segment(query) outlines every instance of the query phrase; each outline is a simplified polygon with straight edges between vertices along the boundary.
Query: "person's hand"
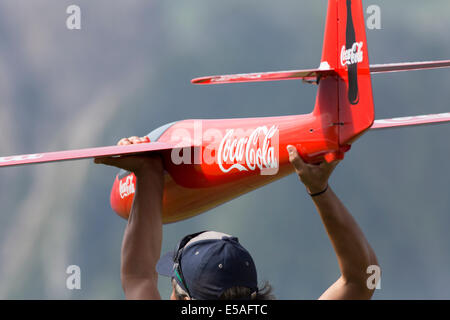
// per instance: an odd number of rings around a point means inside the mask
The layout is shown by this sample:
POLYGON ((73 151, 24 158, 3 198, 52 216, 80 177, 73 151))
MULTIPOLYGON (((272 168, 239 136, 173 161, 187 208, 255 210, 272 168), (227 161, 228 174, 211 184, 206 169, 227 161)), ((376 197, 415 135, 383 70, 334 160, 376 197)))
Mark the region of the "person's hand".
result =
POLYGON ((328 185, 328 180, 336 166, 338 165, 339 161, 334 161, 330 163, 324 161, 319 165, 314 165, 305 163, 298 153, 297 149, 293 146, 289 145, 287 148, 289 155, 289 160, 294 167, 297 174, 306 187, 308 192, 311 194, 319 193, 326 189, 328 185))
MULTIPOLYGON (((97 164, 103 164, 116 167, 132 172, 137 176, 147 173, 151 173, 152 172, 162 176, 163 170, 162 158, 158 155, 147 156, 138 155, 140 156, 125 156, 113 157, 95 158, 94 161, 97 164)), ((125 138, 121 139, 116 145, 127 145, 144 143, 148 143, 151 141, 147 136, 143 137, 132 136, 134 137, 125 138)))
POLYGON ((147 136, 141 137, 133 136, 128 138, 123 138, 116 144, 119 145, 125 145, 136 144, 145 143, 149 143, 150 141, 149 137, 147 136))

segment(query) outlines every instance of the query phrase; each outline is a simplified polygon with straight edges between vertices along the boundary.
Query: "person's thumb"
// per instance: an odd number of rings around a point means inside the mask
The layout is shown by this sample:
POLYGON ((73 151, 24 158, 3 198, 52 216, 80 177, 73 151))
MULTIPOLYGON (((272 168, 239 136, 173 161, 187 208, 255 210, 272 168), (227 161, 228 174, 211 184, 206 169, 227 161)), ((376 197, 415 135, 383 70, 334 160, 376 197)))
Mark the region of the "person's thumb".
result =
POLYGON ((289 160, 294 167, 297 171, 297 172, 302 170, 304 168, 305 164, 304 162, 298 153, 297 149, 293 146, 292 145, 288 145, 287 148, 287 150, 289 154, 289 160))

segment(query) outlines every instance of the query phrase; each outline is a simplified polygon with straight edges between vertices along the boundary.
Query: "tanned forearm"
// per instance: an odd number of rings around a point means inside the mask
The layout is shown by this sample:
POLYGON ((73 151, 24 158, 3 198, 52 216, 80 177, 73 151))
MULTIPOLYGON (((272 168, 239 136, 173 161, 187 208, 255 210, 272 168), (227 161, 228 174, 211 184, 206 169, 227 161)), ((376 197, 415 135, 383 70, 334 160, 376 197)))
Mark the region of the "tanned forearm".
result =
POLYGON ((300 179, 304 184, 308 192, 312 197, 335 251, 341 272, 341 277, 323 293, 320 299, 370 299, 373 294, 373 288, 368 286, 367 281, 369 276, 367 272, 369 266, 378 264, 375 254, 358 225, 350 213, 335 194, 328 183, 329 178, 335 168, 339 162, 335 161, 329 163, 325 161, 318 165, 313 165, 305 163, 294 146, 288 146, 289 159, 300 179))
MULTIPOLYGON (((162 156, 155 154, 153 155, 112 157, 100 158, 95 158, 94 163, 117 167, 133 173, 136 177, 136 188, 132 206, 122 243, 121 266, 121 275, 122 285, 127 299, 160 299, 157 284, 158 276, 156 270, 156 265, 161 253, 162 235, 162 203, 164 184, 164 174, 162 156)), ((143 143, 149 143, 150 139, 146 136, 141 138, 135 136, 119 140, 118 145, 127 145, 143 143)))
POLYGON ((376 256, 373 250, 355 220, 343 204, 330 187, 324 194, 312 198, 336 253, 342 276, 344 282, 357 284, 365 288, 368 275, 366 271, 368 266, 378 264, 376 256))
POLYGON ((151 293, 156 293, 157 281, 158 276, 156 270, 156 265, 161 253, 162 235, 162 213, 163 180, 159 174, 149 170, 142 170, 142 173, 137 174, 136 190, 132 207, 124 235, 123 239, 122 248, 121 275, 123 287, 127 298, 143 298, 158 299, 159 296, 151 293), (154 288, 149 291, 148 286, 154 288), (150 292, 150 296, 145 294, 150 292))

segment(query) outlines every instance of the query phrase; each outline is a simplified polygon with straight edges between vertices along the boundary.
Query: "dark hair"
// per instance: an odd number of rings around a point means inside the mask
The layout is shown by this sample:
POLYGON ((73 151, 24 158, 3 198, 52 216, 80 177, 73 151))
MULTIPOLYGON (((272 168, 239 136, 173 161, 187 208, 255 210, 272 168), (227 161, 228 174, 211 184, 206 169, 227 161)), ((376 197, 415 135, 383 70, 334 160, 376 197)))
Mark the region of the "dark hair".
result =
POLYGON ((271 285, 266 281, 262 287, 257 290, 256 294, 252 295, 251 289, 246 287, 233 287, 223 292, 219 299, 220 300, 249 300, 249 296, 251 300, 274 300, 275 296, 272 293, 273 290, 271 285))
MULTIPOLYGON (((275 296, 272 293, 273 289, 271 285, 266 281, 262 287, 258 289, 257 293, 253 295, 250 288, 244 287, 233 287, 226 290, 221 295, 218 299, 219 300, 274 300, 275 296)), ((176 282, 173 278, 172 282, 174 285, 175 295, 178 300, 182 300, 189 296, 176 282)))

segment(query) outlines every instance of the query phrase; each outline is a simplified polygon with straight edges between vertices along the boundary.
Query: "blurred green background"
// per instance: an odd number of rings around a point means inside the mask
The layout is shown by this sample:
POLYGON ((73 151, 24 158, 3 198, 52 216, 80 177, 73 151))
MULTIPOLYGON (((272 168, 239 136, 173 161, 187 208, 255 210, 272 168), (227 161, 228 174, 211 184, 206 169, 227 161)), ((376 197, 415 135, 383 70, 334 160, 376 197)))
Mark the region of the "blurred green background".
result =
MULTIPOLYGON (((327 1, 285 0, 228 0, 224 1, 198 0, 120 0, 36 0, 30 1, 0 0, 0 156, 109 145, 126 136, 143 135, 165 123, 187 118, 223 118, 285 115, 311 112, 317 87, 295 81, 199 87, 190 84, 190 79, 202 75, 280 70, 317 67, 320 61, 327 1), (72 4, 80 5, 82 14, 82 29, 70 31, 66 28, 66 8, 72 4)), ((80 161, 0 169, 0 299, 120 299, 124 298, 120 281, 120 248, 125 222, 113 213, 109 205, 109 191, 117 170, 80 161), (73 263, 81 267, 81 290, 66 290, 66 267, 73 263)), ((376 290, 375 299, 450 299, 450 207, 448 166, 450 125, 370 132, 354 145, 332 177, 332 186, 355 217, 375 250, 383 270, 380 290, 376 290)), ((315 299, 340 276, 334 252, 312 203, 296 176, 292 175, 190 220, 164 226, 163 251, 171 250, 183 235, 205 229, 215 229, 238 236, 254 257, 261 281, 269 280, 278 299, 315 299)), ((382 30, 367 30, 371 63, 450 59, 450 43, 448 39, 450 2, 445 0, 424 1, 414 0, 365 0, 364 7, 375 4, 381 7, 382 30)), ((373 76, 376 118, 450 112, 450 69, 373 76)), ((159 285, 163 298, 170 298, 169 279, 161 279, 159 285)))

